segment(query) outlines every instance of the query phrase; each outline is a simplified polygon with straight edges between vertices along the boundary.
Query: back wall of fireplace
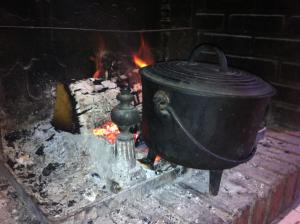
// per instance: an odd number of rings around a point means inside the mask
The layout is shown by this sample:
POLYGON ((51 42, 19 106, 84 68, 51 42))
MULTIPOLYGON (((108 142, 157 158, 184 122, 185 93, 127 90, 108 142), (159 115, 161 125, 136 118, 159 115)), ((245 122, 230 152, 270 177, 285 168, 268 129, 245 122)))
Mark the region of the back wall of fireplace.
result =
MULTIPOLYGON (((129 54, 138 48, 141 33, 149 43, 157 61, 187 58, 192 48, 202 42, 210 42, 218 45, 226 52, 229 64, 258 75, 267 81, 272 83, 278 92, 272 103, 270 122, 274 124, 296 128, 300 128, 300 53, 300 34, 298 29, 300 18, 300 6, 296 0, 283 1, 255 0, 240 1, 236 0, 194 0, 182 1, 176 0, 136 1, 100 1, 94 0, 73 2, 68 0, 60 1, 48 0, 34 1, 26 0, 21 3, 17 1, 7 1, 0 6, 0 27, 1 31, 0 42, 0 82, 4 86, 11 85, 12 92, 5 94, 5 98, 14 97, 24 93, 24 76, 29 77, 29 82, 41 85, 50 80, 67 82, 72 79, 78 79, 90 77, 94 70, 94 63, 89 59, 97 50, 99 43, 104 39, 110 51, 118 51, 129 54)), ((1 93, 0 100, 4 102, 4 95, 1 93)))

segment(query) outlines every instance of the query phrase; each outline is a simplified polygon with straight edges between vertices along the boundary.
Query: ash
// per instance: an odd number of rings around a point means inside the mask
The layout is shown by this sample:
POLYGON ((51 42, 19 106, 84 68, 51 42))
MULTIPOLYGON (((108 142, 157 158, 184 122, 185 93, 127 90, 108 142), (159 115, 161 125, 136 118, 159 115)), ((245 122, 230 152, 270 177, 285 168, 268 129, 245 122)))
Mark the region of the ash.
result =
MULTIPOLYGON (((30 129, 26 129, 3 133, 2 141, 3 145, 3 152, 5 156, 6 162, 14 176, 26 191, 30 195, 35 198, 43 213, 48 217, 56 218, 65 217, 70 215, 93 203, 105 200, 105 199, 128 189, 135 185, 174 169, 166 162, 159 163, 157 171, 146 169, 139 164, 132 170, 111 169, 117 167, 122 167, 122 161, 116 160, 113 156, 113 150, 114 146, 104 139, 92 135, 80 134, 73 134, 66 132, 58 132, 51 126, 50 121, 44 121, 36 124, 30 129)), ((137 149, 137 157, 141 157, 146 155, 147 150, 137 149)))
POLYGON ((103 171, 107 168, 104 161, 110 161, 109 154, 111 147, 105 140, 98 139, 92 136, 80 135, 75 135, 65 132, 56 132, 49 122, 41 122, 30 130, 17 131, 5 134, 3 139, 4 153, 7 158, 7 162, 14 174, 30 194, 36 198, 41 206, 44 212, 55 216, 61 215, 68 210, 75 209, 95 200, 97 196, 105 195, 106 191, 105 178, 104 174, 109 174, 109 170, 103 171), (98 173, 97 167, 102 167, 101 176, 98 173), (12 144, 13 136, 18 136, 12 144), (102 163, 104 166, 97 166, 97 163, 102 163), (98 156, 97 151, 102 153, 98 156))
POLYGON ((27 223, 34 224, 38 224, 40 223, 37 218, 33 215, 19 199, 18 195, 15 189, 11 186, 6 178, 2 177, 0 177, 0 223, 4 223, 2 224, 8 223, 23 224, 27 223))

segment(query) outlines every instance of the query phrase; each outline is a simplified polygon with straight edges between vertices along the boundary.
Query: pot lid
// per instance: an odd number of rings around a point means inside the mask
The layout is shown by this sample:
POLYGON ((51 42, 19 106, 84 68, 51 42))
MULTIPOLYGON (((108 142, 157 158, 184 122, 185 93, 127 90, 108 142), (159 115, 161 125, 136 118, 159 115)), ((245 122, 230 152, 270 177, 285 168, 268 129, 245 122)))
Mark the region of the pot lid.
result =
POLYGON ((201 95, 222 96, 245 97, 266 97, 274 95, 275 91, 273 87, 255 75, 249 73, 235 68, 227 67, 227 62, 225 56, 222 52, 217 52, 219 59, 219 64, 221 65, 198 62, 194 62, 193 59, 189 61, 174 61, 157 63, 153 65, 145 67, 140 70, 142 77, 161 85, 165 85, 179 90, 201 95))

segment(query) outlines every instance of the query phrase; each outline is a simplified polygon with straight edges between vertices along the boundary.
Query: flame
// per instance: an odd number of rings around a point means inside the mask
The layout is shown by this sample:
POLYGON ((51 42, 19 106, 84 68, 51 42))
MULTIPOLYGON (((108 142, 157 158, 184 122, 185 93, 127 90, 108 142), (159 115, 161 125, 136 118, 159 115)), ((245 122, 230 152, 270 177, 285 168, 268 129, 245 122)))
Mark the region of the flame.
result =
POLYGON ((155 162, 159 162, 161 159, 161 158, 158 154, 155 159, 155 162))
POLYGON ((120 132, 116 124, 111 121, 108 121, 101 126, 94 129, 93 130, 93 134, 96 136, 102 136, 106 139, 112 144, 114 144, 120 132))
MULTIPOLYGON (((96 136, 101 136, 105 138, 109 143, 114 144, 115 144, 117 138, 120 133, 120 132, 117 125, 111 121, 109 121, 98 127, 93 129, 93 134, 96 136)), ((139 135, 139 133, 133 133, 135 142, 139 135)))
POLYGON ((136 65, 140 68, 146 67, 148 64, 136 55, 133 55, 133 60, 136 65))
POLYGON ((103 39, 101 38, 99 42, 99 45, 96 53, 92 56, 90 58, 95 64, 95 68, 96 70, 93 75, 93 78, 97 79, 103 76, 103 57, 105 53, 105 43, 103 39))
POLYGON ((154 63, 154 58, 152 54, 149 46, 144 39, 142 35, 140 41, 140 46, 138 52, 133 54, 132 59, 133 57, 133 61, 137 67, 141 68, 154 63))
POLYGON ((101 71, 99 70, 95 70, 97 71, 93 74, 93 78, 96 79, 100 78, 102 75, 101 76, 101 71))

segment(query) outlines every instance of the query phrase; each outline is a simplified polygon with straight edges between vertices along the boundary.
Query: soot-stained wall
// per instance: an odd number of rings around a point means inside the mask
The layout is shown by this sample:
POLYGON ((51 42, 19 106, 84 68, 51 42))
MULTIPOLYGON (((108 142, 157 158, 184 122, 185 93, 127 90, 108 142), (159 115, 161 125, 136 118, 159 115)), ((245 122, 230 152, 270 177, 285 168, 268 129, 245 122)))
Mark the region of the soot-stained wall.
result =
POLYGON ((109 50, 114 51, 121 51, 127 54, 139 48, 140 30, 155 30, 142 34, 151 46, 157 61, 187 58, 191 49, 199 43, 208 42, 216 44, 223 48, 228 58, 228 64, 256 74, 272 84, 278 91, 272 102, 271 119, 274 123, 294 128, 300 128, 300 32, 298 28, 300 24, 300 6, 297 0, 194 0, 181 1, 177 0, 135 1, 108 1, 90 0, 86 1, 56 0, 41 0, 37 1, 29 0, 20 1, 12 0, 0 4, 0 77, 4 78, 13 73, 15 77, 20 76, 13 70, 17 67, 23 67, 30 76, 40 76, 39 80, 51 79, 56 80, 67 80, 91 76, 95 68, 94 63, 89 59, 97 50, 99 43, 104 39, 109 50), (157 29, 181 28, 176 31, 157 31, 157 29), (122 32, 103 32, 98 30, 114 30, 122 32), (33 64, 32 69, 28 68, 33 64))
POLYGON ((221 46, 227 54, 229 64, 256 74, 272 84, 277 90, 277 94, 274 98, 272 104, 272 118, 274 123, 294 128, 300 128, 300 31, 299 27, 300 23, 300 5, 298 0, 199 0, 195 2, 194 9, 193 26, 198 30, 198 42, 210 42, 221 46))

